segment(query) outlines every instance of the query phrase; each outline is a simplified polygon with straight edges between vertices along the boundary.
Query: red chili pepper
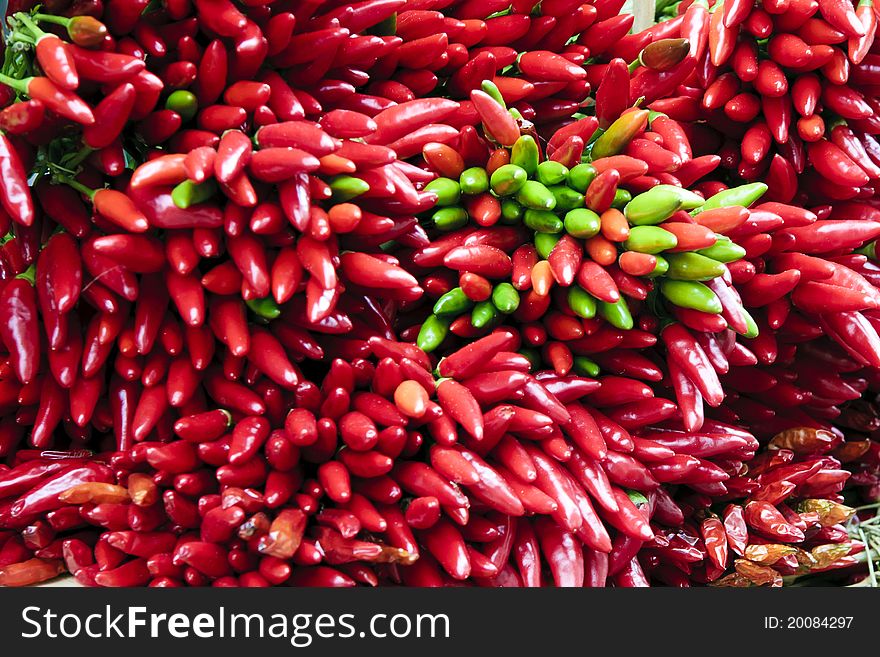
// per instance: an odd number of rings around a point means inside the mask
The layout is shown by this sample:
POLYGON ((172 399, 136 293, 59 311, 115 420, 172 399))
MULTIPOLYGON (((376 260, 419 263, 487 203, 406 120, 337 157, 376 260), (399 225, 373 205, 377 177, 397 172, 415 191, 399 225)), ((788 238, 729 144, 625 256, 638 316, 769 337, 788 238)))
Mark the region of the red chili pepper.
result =
POLYGON ((134 107, 137 93, 134 86, 129 83, 123 83, 118 86, 101 101, 94 109, 95 123, 85 128, 83 132, 83 139, 90 147, 98 149, 106 147, 113 143, 122 131, 134 107))
POLYGON ((467 498, 450 483, 442 478, 439 474, 426 464, 417 462, 399 462, 394 468, 392 475, 404 489, 421 496, 434 496, 445 506, 455 508, 468 507, 467 498))
POLYGON ((91 194, 94 209, 104 217, 126 230, 136 233, 141 233, 149 229, 149 223, 145 215, 136 207, 134 202, 124 193, 113 189, 100 189, 91 194))
POLYGON ((10 352, 13 368, 18 379, 23 383, 28 383, 33 380, 40 367, 39 328, 36 295, 33 287, 29 281, 18 278, 6 284, 0 292, 0 335, 10 352))
POLYGON ((583 554, 574 537, 557 526, 543 518, 535 520, 534 526, 541 545, 541 551, 547 561, 556 587, 581 587, 584 583, 584 567, 583 554))
POLYGON ((652 538, 653 534, 641 510, 631 501, 629 497, 622 489, 614 487, 613 492, 619 507, 618 512, 612 512, 606 509, 603 515, 613 526, 628 536, 645 541, 652 538))
POLYGON ((703 0, 696 0, 690 4, 684 12, 680 30, 680 36, 688 40, 690 48, 689 56, 696 61, 702 61, 708 41, 710 15, 707 3, 703 0))
POLYGON ((18 498, 8 511, 11 518, 27 518, 40 513, 63 507, 65 503, 59 500, 59 494, 76 485, 90 482, 113 483, 113 471, 107 466, 97 462, 86 463, 70 465, 58 473, 45 479, 18 498))
POLYGON ((215 162, 215 178, 222 183, 229 183, 243 172, 251 157, 251 140, 243 133, 236 130, 230 130, 223 135, 218 146, 215 162))
POLYGON ((20 93, 25 94, 34 100, 40 101, 48 109, 63 117, 86 126, 93 124, 95 120, 92 111, 86 103, 72 92, 58 88, 48 77, 33 77, 17 80, 3 76, 0 80, 20 93))
POLYGON ((738 29, 732 22, 730 26, 725 24, 724 17, 726 12, 717 10, 722 7, 717 6, 710 16, 708 23, 708 48, 710 55, 711 63, 716 66, 721 66, 727 62, 735 47, 738 29))
POLYGON ((490 96, 483 91, 474 89, 470 93, 470 97, 488 132, 501 144, 505 146, 512 146, 520 135, 520 131, 513 118, 503 107, 490 96))
POLYGON ((880 363, 880 338, 870 322, 860 312, 847 312, 843 313, 832 313, 821 316, 821 323, 826 332, 851 356, 859 362, 866 363, 880 363))
POLYGON ((598 54, 604 52, 613 46, 629 32, 634 22, 634 15, 623 13, 592 24, 578 39, 578 43, 589 48, 591 53, 598 54))
POLYGON ((27 176, 21 159, 15 147, 5 134, 0 133, 0 202, 3 208, 14 221, 23 226, 29 226, 33 224, 35 216, 35 212, 27 181, 27 176))
MULTIPOLYGON (((521 72, 532 81, 570 81, 584 79, 587 72, 581 67, 574 64, 561 55, 545 50, 528 51, 519 57, 518 66, 521 72)), ((624 21, 628 17, 622 17, 624 21)))
POLYGON ((861 93, 852 89, 845 85, 830 85, 823 89, 822 99, 824 104, 836 113, 845 118, 850 119, 862 119, 870 117, 873 112, 870 106, 865 100, 861 93))
POLYGON ((47 77, 60 87, 67 90, 75 90, 79 85, 79 79, 73 59, 67 48, 67 44, 54 34, 42 33, 37 39, 35 53, 41 68, 47 77))
POLYGON ((45 112, 45 107, 42 102, 35 100, 29 100, 11 104, 0 111, 0 130, 12 134, 23 134, 38 129, 43 123, 45 112))
POLYGON ((819 9, 823 18, 835 28, 846 34, 850 38, 860 38, 866 33, 865 27, 859 19, 851 2, 842 0, 819 0, 819 9))
POLYGON ((803 532, 786 521, 784 516, 768 502, 760 501, 755 501, 747 504, 745 508, 745 520, 748 525, 760 532, 770 537, 787 542, 801 542, 804 537, 803 532))
POLYGON ((548 458, 539 450, 527 445, 526 449, 536 466, 537 474, 535 485, 556 502, 558 506, 557 510, 552 514, 554 519, 564 528, 569 531, 575 531, 583 524, 584 519, 575 501, 571 495, 564 476, 548 458))
POLYGON ((186 209, 179 208, 174 202, 171 196, 171 188, 167 186, 148 188, 130 186, 127 191, 127 195, 144 214, 147 218, 150 226, 165 229, 188 228, 220 228, 223 224, 223 212, 215 205, 207 203, 201 203, 186 209))
POLYGON ((57 233, 50 238, 42 250, 38 261, 37 278, 39 284, 38 295, 47 294, 45 306, 63 315, 74 309, 81 291, 82 276, 80 255, 75 240, 65 233, 57 233))
POLYGON ((670 355, 681 367, 685 375, 696 385, 706 402, 713 406, 719 405, 724 400, 724 393, 714 369, 709 362, 703 350, 683 326, 672 324, 664 329, 661 334, 661 338, 669 351, 670 355))
POLYGON ((440 122, 459 108, 459 104, 453 101, 439 98, 425 98, 411 101, 390 107, 373 117, 378 129, 366 140, 370 144, 388 144, 410 133, 431 123, 436 123, 440 122))
POLYGON ((878 19, 875 9, 873 0, 860 0, 856 7, 856 17, 861 25, 864 32, 864 36, 849 39, 847 45, 848 57, 851 62, 856 65, 860 64, 868 54, 876 32, 878 19))

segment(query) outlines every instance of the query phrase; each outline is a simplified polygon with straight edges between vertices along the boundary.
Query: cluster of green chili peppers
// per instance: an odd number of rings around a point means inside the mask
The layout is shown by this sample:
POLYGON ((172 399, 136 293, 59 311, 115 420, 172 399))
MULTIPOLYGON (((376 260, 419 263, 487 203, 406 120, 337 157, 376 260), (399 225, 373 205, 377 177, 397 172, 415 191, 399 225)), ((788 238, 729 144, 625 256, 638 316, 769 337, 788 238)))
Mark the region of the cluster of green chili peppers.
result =
MULTIPOLYGON (((602 215, 589 207, 592 185, 599 175, 593 158, 612 156, 624 150, 630 138, 613 140, 614 124, 589 145, 580 163, 570 168, 557 161, 542 159, 541 150, 533 136, 524 133, 509 150, 509 161, 491 170, 478 166, 465 169, 457 180, 439 176, 425 187, 437 195, 436 207, 422 216, 422 224, 443 234, 462 229, 472 221, 485 227, 486 223, 468 213, 473 199, 490 194, 500 208, 499 225, 524 226, 532 232, 534 250, 540 260, 548 260, 564 236, 587 241, 603 232, 602 215)), ((725 306, 707 282, 724 276, 727 264, 744 258, 746 251, 727 236, 704 229, 709 238, 686 251, 673 229, 684 225, 682 210, 699 225, 699 213, 734 206, 749 207, 767 191, 763 183, 754 183, 725 190, 707 199, 691 191, 673 185, 659 184, 635 196, 621 186, 614 189, 610 207, 622 211, 629 229, 626 238, 612 244, 618 251, 602 264, 603 268, 628 251, 653 256, 654 269, 637 275, 654 280, 649 301, 662 318, 672 319, 675 306, 714 315, 723 314, 725 306)), ((453 288, 438 298, 418 337, 418 345, 430 352, 443 341, 453 320, 469 311, 472 327, 482 329, 493 326, 520 306, 520 292, 508 282, 494 284, 490 298, 476 302, 460 287, 453 288)), ((582 319, 602 318, 618 329, 629 330, 635 323, 623 294, 615 303, 600 300, 576 280, 567 282, 567 310, 582 319)), ((742 307, 737 309, 746 316, 748 338, 757 335, 757 327, 742 307)))

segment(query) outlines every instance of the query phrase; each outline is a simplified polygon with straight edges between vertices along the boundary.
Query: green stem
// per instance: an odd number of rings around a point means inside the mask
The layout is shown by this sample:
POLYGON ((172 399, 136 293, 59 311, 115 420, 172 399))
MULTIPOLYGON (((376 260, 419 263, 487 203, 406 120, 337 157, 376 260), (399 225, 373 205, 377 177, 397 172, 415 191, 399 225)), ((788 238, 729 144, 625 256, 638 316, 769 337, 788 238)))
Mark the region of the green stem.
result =
POLYGON ((27 280, 31 285, 35 285, 36 267, 33 263, 30 267, 16 276, 17 279, 27 280))
POLYGON ((23 43, 32 46, 36 46, 36 40, 29 35, 22 32, 13 32, 9 41, 11 43, 23 43))
POLYGON ((639 57, 629 64, 628 67, 629 73, 632 74, 642 65, 641 62, 640 57, 639 57))
POLYGON ((81 163, 91 155, 96 150, 84 145, 77 153, 64 163, 66 168, 77 169, 81 163))
POLYGON ((0 74, 0 83, 1 83, 11 88, 21 95, 27 95, 28 85, 31 78, 20 79, 16 79, 4 74, 0 74))
POLYGON ((71 19, 60 16, 50 15, 39 13, 34 15, 33 14, 33 19, 37 21, 55 24, 63 26, 66 28, 69 26, 71 19))
POLYGON ((61 182, 67 185, 91 199, 93 199, 97 191, 90 188, 75 180, 75 179, 64 176, 58 176, 57 179, 61 182))
POLYGON ((34 22, 28 14, 21 12, 17 12, 14 16, 16 20, 20 21, 32 34, 35 39, 37 40, 46 34, 45 32, 40 29, 38 25, 34 22))
MULTIPOLYGON (((872 586, 877 586, 877 578, 873 562, 874 560, 870 554, 866 554, 866 560, 869 573, 869 577, 872 583, 872 586)), ((872 544, 868 539, 861 527, 858 531, 860 538, 865 545, 866 552, 870 552, 872 548, 872 544)))

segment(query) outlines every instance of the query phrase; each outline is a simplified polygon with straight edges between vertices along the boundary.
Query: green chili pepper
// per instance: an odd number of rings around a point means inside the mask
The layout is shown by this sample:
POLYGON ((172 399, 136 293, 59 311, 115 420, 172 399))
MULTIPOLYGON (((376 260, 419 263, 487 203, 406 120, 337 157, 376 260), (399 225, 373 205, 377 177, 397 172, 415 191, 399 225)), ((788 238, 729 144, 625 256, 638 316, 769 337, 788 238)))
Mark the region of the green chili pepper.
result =
POLYGON ((687 210, 698 208, 704 204, 705 200, 699 194, 673 185, 661 184, 651 189, 654 190, 660 190, 666 193, 676 195, 679 199, 681 208, 687 210))
POLYGON ((614 197, 612 201, 612 207, 618 209, 622 209, 632 200, 632 196, 630 192, 622 188, 618 188, 615 192, 614 197))
POLYGON ((437 228, 442 231, 451 231, 465 226, 468 222, 469 217, 467 212, 461 207, 454 206, 438 209, 432 216, 432 220, 437 228))
POLYGON ((584 195, 576 191, 565 185, 553 185, 548 188, 553 195, 556 201, 555 211, 562 212, 578 208, 583 208, 585 199, 584 195))
POLYGON ((498 315, 498 311, 492 301, 486 301, 479 302, 475 305, 471 314, 471 323, 476 328, 483 328, 492 322, 498 315))
POLYGON ((465 194, 471 195, 483 193, 489 189, 489 178, 486 170, 481 167, 472 167, 465 170, 461 173, 459 183, 461 192, 465 194))
POLYGON ((496 84, 490 80, 483 80, 481 83, 481 90, 493 98, 502 108, 507 109, 507 107, 502 95, 496 84))
POLYGON ((523 222, 526 226, 535 231, 541 233, 560 233, 563 229, 563 222, 552 212, 540 210, 526 209, 523 218, 523 222))
POLYGON ((665 256, 669 266, 667 276, 672 279, 705 281, 724 275, 725 268, 723 264, 711 258, 692 252, 684 253, 670 253, 665 256))
POLYGON ((706 200, 701 209, 706 210, 714 209, 722 207, 735 206, 749 207, 759 199, 767 191, 768 187, 765 183, 759 182, 755 182, 742 185, 719 192, 706 200))
POLYGON ((436 206, 448 206, 453 205, 459 202, 461 194, 461 187, 457 181, 443 177, 438 177, 425 185, 425 191, 434 192, 437 196, 436 206))
POLYGON ((575 356, 573 360, 573 369, 575 373, 581 376, 594 377, 598 376, 600 372, 600 367, 595 362, 584 356, 575 356))
POLYGON ((675 235, 657 226, 634 226, 630 231, 629 236, 623 244, 625 249, 650 254, 656 254, 667 250, 673 248, 677 245, 677 239, 675 235))
POLYGON ((431 315, 423 322, 416 340, 417 346, 426 352, 430 352, 438 348, 448 334, 450 321, 449 319, 439 317, 435 315, 431 315))
POLYGON ((743 336, 750 339, 759 336, 759 328, 756 323, 754 319, 746 309, 741 307, 741 310, 745 318, 747 326, 747 329, 743 336))
POLYGON ((216 185, 213 180, 209 179, 202 183, 196 183, 190 180, 185 180, 173 188, 171 194, 172 200, 177 207, 183 209, 187 209, 193 205, 204 202, 213 197, 216 192, 216 185))
POLYGON ((456 287, 441 296, 435 303, 433 310, 434 315, 458 315, 470 309, 473 305, 473 301, 469 299, 460 287, 456 287))
POLYGON ((246 300, 246 305, 257 315, 266 319, 272 320, 280 316, 281 312, 280 308, 272 297, 267 297, 263 298, 246 300))
POLYGON ((530 135, 521 135, 512 147, 510 157, 510 163, 519 166, 524 169, 529 177, 533 177, 539 169, 539 163, 540 155, 538 146, 534 138, 530 135))
POLYGON ((492 296, 492 302, 499 311, 504 314, 510 314, 516 311, 520 302, 519 292, 509 283, 503 282, 498 285, 493 289, 492 296))
POLYGON ((564 225, 566 232, 575 237, 583 239, 587 239, 598 234, 601 228, 601 221, 599 215, 591 210, 584 208, 579 208, 567 212, 564 219, 564 225))
POLYGON ((176 90, 170 94, 166 100, 165 107, 177 113, 185 123, 193 119, 198 111, 198 102, 196 97, 192 92, 185 90, 176 90))
POLYGON ((397 14, 396 12, 379 23, 365 30, 366 33, 377 36, 392 36, 396 35, 397 27, 397 14))
POLYGON ((507 198, 501 201, 501 212, 502 222, 512 224, 518 223, 522 219, 523 213, 523 208, 513 199, 507 198))
POLYGON ((648 125, 650 127, 655 119, 661 117, 666 117, 665 113, 649 110, 648 125))
POLYGON ((490 185, 492 190, 499 196, 508 196, 516 193, 521 189, 528 179, 528 175, 523 168, 513 164, 506 164, 501 166, 493 172, 490 178, 490 185))
POLYGON ((569 287, 568 296, 568 303, 571 310, 578 316, 585 319, 590 319, 596 316, 597 310, 597 301, 594 297, 577 285, 573 285, 569 287))
POLYGON ((628 330, 632 329, 634 325, 634 321, 624 298, 622 296, 617 302, 613 303, 604 302, 600 300, 598 304, 598 314, 613 326, 622 330, 628 330))
POLYGON ((330 179, 329 184, 332 193, 331 200, 336 203, 346 202, 369 191, 370 187, 369 184, 362 180, 349 175, 341 174, 330 179))
POLYGON ((537 180, 547 186, 559 184, 565 182, 570 173, 568 168, 564 165, 558 162, 550 160, 546 160, 537 165, 537 180))
POLYGON ((585 193, 590 184, 598 174, 596 170, 591 164, 583 163, 575 166, 569 171, 567 183, 571 188, 581 193, 585 193))
POLYGON ((634 225, 656 225, 666 220, 681 208, 681 201, 678 195, 656 187, 635 196, 625 207, 624 213, 628 221, 634 225))
POLYGON ((864 255, 873 260, 877 260, 876 241, 872 241, 854 252, 859 254, 864 255))
POLYGON ((746 254, 746 250, 742 247, 735 243, 728 237, 724 235, 716 234, 717 240, 715 244, 707 248, 699 250, 695 252, 723 263, 733 262, 742 259, 746 254))
POLYGON ((594 142, 591 152, 591 156, 593 160, 618 154, 624 150, 629 143, 645 125, 649 114, 648 110, 635 110, 622 115, 610 125, 606 131, 594 142))
POLYGON ((665 279, 660 282, 660 293, 672 303, 680 307, 693 309, 712 314, 721 314, 723 305, 713 291, 704 284, 694 281, 686 281, 665 279))
POLYGON ((527 180, 516 194, 516 200, 523 206, 536 210, 554 210, 556 203, 556 199, 547 187, 535 180, 527 180))
POLYGON ((561 238, 561 233, 536 233, 534 237, 534 242, 537 253, 543 259, 547 259, 553 249, 561 238))
POLYGON ((659 255, 654 254, 656 260, 656 264, 654 270, 647 276, 650 278, 654 278, 665 275, 669 269, 669 264, 667 260, 663 257, 659 255))

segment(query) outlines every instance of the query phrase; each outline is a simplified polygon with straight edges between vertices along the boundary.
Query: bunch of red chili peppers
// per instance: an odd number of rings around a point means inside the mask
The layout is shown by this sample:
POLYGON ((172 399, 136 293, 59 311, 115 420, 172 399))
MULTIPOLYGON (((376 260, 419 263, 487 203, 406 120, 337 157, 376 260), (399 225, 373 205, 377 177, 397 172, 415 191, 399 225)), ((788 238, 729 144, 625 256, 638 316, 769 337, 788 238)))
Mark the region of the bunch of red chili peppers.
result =
POLYGON ((481 586, 762 586, 832 571, 837 582, 861 579, 874 556, 854 535, 857 504, 880 493, 879 421, 871 396, 880 384, 880 269, 874 262, 880 219, 875 201, 877 88, 871 78, 876 18, 870 1, 681 3, 660 10, 663 22, 637 35, 619 0, 485 0, 243 1, 59 0, 11 14, 0 80, 4 95, 0 122, 0 338, 0 585, 29 585, 67 572, 88 586, 448 585, 464 581, 481 586))

